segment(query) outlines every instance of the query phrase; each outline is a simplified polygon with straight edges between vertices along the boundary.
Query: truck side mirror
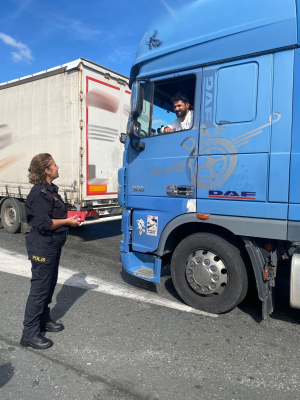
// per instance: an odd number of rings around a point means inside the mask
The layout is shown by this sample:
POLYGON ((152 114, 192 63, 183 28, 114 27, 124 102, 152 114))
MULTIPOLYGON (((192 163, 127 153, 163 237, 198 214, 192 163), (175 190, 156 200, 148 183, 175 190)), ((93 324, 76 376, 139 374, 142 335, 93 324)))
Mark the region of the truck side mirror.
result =
POLYGON ((127 135, 130 139, 130 145, 135 151, 140 152, 144 150, 145 148, 145 143, 139 141, 140 139, 141 126, 140 123, 130 117, 127 126, 126 133, 127 135))
POLYGON ((135 81, 132 85, 131 102, 131 117, 136 118, 140 116, 142 112, 143 108, 143 87, 140 82, 135 81))
POLYGON ((140 134, 141 126, 139 122, 135 120, 131 117, 130 116, 127 125, 126 133, 129 138, 134 139, 138 139, 140 138, 140 134))

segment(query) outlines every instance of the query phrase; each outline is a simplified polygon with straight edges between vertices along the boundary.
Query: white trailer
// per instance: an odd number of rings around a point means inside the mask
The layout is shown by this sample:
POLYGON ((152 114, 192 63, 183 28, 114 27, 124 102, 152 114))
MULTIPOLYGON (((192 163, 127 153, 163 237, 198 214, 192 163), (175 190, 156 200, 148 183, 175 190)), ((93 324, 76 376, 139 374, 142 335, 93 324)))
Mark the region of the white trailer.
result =
POLYGON ((104 218, 118 218, 122 211, 117 202, 118 186, 117 172, 122 163, 123 147, 119 140, 119 134, 125 131, 128 118, 131 92, 128 87, 128 78, 88 60, 81 58, 75 61, 35 74, 0 84, 0 202, 1 222, 6 231, 13 233, 26 227, 26 218, 24 210, 24 203, 32 185, 28 184, 28 169, 33 155, 45 152, 50 153, 60 167, 60 176, 55 182, 59 187, 59 192, 67 204, 69 209, 86 212, 86 223, 102 222, 104 218))

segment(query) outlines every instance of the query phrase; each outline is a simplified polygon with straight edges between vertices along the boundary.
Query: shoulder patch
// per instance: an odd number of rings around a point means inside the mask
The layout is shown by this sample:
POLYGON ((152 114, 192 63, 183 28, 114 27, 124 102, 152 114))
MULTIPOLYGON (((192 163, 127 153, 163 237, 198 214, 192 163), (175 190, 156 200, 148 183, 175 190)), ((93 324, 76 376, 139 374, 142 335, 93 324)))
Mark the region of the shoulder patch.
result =
POLYGON ((47 193, 45 188, 41 189, 41 192, 46 194, 47 193))

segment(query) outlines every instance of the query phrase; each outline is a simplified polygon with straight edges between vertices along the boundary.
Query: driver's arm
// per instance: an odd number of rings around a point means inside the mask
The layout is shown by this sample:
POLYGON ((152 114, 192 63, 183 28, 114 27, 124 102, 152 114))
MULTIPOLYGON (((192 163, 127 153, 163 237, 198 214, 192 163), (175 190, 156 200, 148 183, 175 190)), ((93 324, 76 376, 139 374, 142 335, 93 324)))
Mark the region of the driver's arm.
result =
POLYGON ((162 128, 161 129, 161 133, 170 133, 175 131, 176 130, 175 127, 175 120, 173 123, 169 124, 169 125, 162 128))

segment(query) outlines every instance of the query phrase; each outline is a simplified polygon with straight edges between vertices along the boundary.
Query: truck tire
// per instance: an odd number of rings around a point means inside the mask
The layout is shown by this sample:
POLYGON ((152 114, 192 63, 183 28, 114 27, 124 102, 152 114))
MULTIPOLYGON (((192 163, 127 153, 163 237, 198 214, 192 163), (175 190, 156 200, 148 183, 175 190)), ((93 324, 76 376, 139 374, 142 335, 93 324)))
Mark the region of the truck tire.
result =
POLYGON ((248 288, 248 277, 245 263, 243 257, 238 247, 221 237, 211 233, 196 233, 187 237, 180 242, 174 251, 171 262, 171 274, 174 285, 180 297, 190 306, 207 312, 219 314, 229 311, 239 304, 246 296, 248 288))
POLYGON ((21 228, 21 217, 20 208, 17 202, 17 200, 11 198, 7 198, 3 203, 1 209, 1 220, 3 227, 7 233, 15 233, 20 232, 21 228))

